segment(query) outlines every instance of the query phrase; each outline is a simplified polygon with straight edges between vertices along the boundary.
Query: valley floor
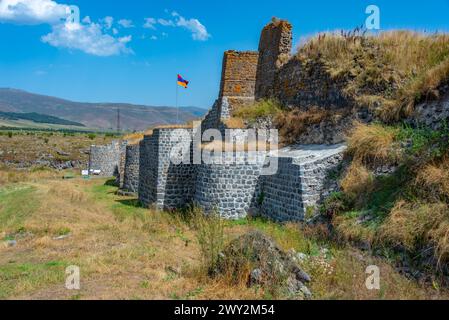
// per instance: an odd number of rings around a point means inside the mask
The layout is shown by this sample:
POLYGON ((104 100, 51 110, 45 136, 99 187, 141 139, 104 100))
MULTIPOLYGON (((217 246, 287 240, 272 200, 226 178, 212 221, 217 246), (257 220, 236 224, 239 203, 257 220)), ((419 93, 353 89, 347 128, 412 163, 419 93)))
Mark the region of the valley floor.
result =
MULTIPOLYGON (((245 284, 232 284, 221 278, 211 279, 201 268, 201 254, 195 230, 175 213, 157 212, 139 207, 135 199, 116 196, 116 187, 110 186, 105 179, 84 180, 80 178, 64 180, 57 174, 47 176, 41 173, 19 182, 0 184, 0 299, 248 299, 283 299, 288 297, 274 295, 266 291, 247 288, 245 284), (81 276, 81 291, 70 291, 65 288, 66 266, 79 265, 81 276)), ((387 261, 367 256, 352 247, 338 247, 330 243, 318 241, 297 225, 292 224, 282 225, 258 219, 247 219, 226 223, 224 238, 228 241, 252 229, 259 229, 273 238, 285 250, 293 249, 306 255, 301 267, 313 277, 310 286, 314 299, 448 299, 449 295, 437 287, 429 288, 407 279, 396 271, 387 261), (380 268, 381 289, 371 291, 366 289, 366 267, 376 265, 380 268)))

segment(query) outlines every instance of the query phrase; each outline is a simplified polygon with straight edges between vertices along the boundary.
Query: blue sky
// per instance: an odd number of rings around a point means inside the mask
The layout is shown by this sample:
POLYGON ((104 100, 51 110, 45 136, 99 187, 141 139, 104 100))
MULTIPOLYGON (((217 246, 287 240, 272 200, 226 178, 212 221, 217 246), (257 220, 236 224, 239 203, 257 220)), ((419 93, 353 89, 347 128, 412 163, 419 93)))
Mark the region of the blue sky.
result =
POLYGON ((223 52, 228 49, 243 50, 256 50, 261 29, 274 16, 287 19, 294 25, 294 44, 299 43, 300 39, 321 31, 341 29, 352 29, 363 24, 367 16, 364 9, 372 3, 380 8, 382 30, 399 28, 432 31, 449 31, 449 0, 414 1, 390 0, 303 1, 299 0, 267 1, 261 0, 256 1, 150 0, 70 0, 0 0, 0 87, 11 87, 78 101, 99 102, 126 102, 150 105, 175 105, 176 73, 180 74, 191 83, 188 90, 180 89, 180 105, 210 107, 218 94, 223 52), (77 30, 67 29, 58 16, 67 4, 79 6, 82 21, 77 30))

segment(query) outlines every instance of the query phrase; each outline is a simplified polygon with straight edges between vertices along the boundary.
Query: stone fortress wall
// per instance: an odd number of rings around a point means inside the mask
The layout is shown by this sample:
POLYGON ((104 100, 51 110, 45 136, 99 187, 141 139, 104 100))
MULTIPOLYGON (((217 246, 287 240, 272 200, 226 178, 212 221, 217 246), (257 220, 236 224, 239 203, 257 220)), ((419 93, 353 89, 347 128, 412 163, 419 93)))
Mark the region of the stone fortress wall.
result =
POLYGON ((142 204, 146 206, 154 206, 158 209, 163 210, 173 210, 184 206, 191 201, 195 186, 196 169, 194 165, 190 164, 174 164, 171 155, 175 147, 180 146, 190 152, 192 148, 192 130, 182 129, 156 129, 151 136, 145 136, 140 145, 140 167, 139 190, 139 199, 142 204))
MULTIPOLYGON (((345 146, 333 127, 327 128, 325 123, 309 128, 313 133, 304 143, 308 145, 295 145, 279 150, 278 154, 260 152, 261 156, 256 163, 208 164, 175 164, 170 161, 170 155, 180 146, 193 156, 191 137, 208 129, 218 129, 224 136, 227 121, 231 116, 234 108, 241 107, 258 99, 275 98, 284 105, 305 110, 316 107, 332 110, 347 108, 353 103, 343 95, 344 79, 332 80, 324 66, 318 61, 302 61, 292 55, 292 25, 286 21, 274 19, 262 30, 258 52, 244 51, 228 51, 224 53, 221 84, 218 98, 202 122, 200 130, 170 129, 156 129, 152 135, 145 136, 137 147, 116 141, 107 146, 92 146, 89 163, 89 170, 100 170, 102 176, 117 176, 119 184, 125 191, 138 194, 140 202, 145 206, 165 210, 172 210, 195 203, 207 212, 215 210, 224 218, 235 219, 241 218, 252 212, 280 221, 302 221, 311 209, 316 206, 337 187, 332 179, 342 160, 345 146), (263 166, 272 161, 278 162, 278 170, 272 175, 262 175, 263 166)), ((441 120, 449 118, 449 85, 444 83, 442 92, 447 92, 440 101, 419 105, 409 122, 419 122, 437 129, 441 124, 441 120)), ((236 132, 235 140, 245 139, 246 131, 236 132)), ((236 152, 238 158, 248 158, 248 152, 236 152)))
MULTIPOLYGON (((136 185, 140 202, 147 207, 154 207, 161 210, 172 210, 191 204, 196 204, 208 212, 215 210, 224 218, 235 219, 242 218, 253 211, 276 220, 289 221, 303 220, 308 209, 317 205, 322 198, 333 190, 327 182, 330 171, 334 170, 341 161, 345 146, 341 145, 292 146, 279 151, 279 156, 260 151, 256 163, 245 161, 228 164, 174 164, 169 157, 179 146, 193 154, 192 136, 198 133, 196 129, 155 129, 152 135, 145 136, 138 147, 139 159, 137 165, 135 148, 128 146, 125 153, 125 161, 120 163, 120 156, 114 153, 122 154, 119 148, 106 147, 104 156, 92 155, 93 163, 96 158, 109 159, 109 164, 104 163, 105 173, 111 173, 109 166, 119 168, 121 163, 125 163, 124 170, 123 188, 133 191, 136 185), (266 162, 276 160, 280 169, 273 175, 260 175, 266 162)), ((248 52, 228 51, 224 53, 222 77, 219 97, 203 121, 199 132, 203 133, 208 129, 218 129, 224 134, 226 127, 225 121, 231 116, 233 108, 240 107, 257 99, 285 96, 285 100, 294 102, 308 83, 307 78, 310 72, 302 70, 290 60, 292 45, 292 26, 286 21, 275 20, 263 29, 258 52, 248 52), (295 85, 299 81, 303 82, 302 86, 295 85), (295 79, 298 74, 302 80, 295 79)), ((236 152, 237 158, 248 159, 248 152, 236 152)), ((245 138, 246 133, 244 129, 234 137, 240 140, 245 138)), ((314 96, 313 91, 306 91, 307 95, 314 96)))
POLYGON ((140 161, 140 144, 131 144, 126 146, 125 162, 124 171, 124 176, 122 188, 125 192, 137 194, 139 186, 139 175, 140 169, 139 165, 140 161))
POLYGON ((261 34, 259 45, 259 57, 256 75, 255 99, 270 98, 274 93, 274 87, 280 68, 290 59, 292 47, 292 26, 288 21, 273 19, 273 21, 264 27, 261 34))
POLYGON ((274 98, 284 105, 306 110, 311 107, 321 107, 326 109, 347 107, 352 102, 345 100, 343 92, 343 88, 345 84, 345 79, 336 80, 331 78, 324 65, 319 61, 302 61, 296 58, 292 53, 292 25, 287 21, 283 20, 273 19, 274 20, 263 28, 259 45, 259 58, 257 70, 255 94, 256 100, 261 99, 274 98))
POLYGON ((197 166, 196 188, 193 200, 193 202, 207 212, 216 211, 223 217, 227 219, 237 219, 246 217, 249 211, 257 207, 256 199, 257 195, 258 184, 265 161, 265 154, 253 152, 256 161, 252 162, 248 161, 248 152, 238 152, 230 154, 223 154, 224 157, 234 156, 242 160, 233 163, 225 164, 204 164, 197 166))
POLYGON ((259 184, 258 195, 260 212, 262 215, 275 220, 286 221, 299 221, 303 219, 309 209, 312 209, 333 191, 337 188, 332 183, 331 174, 337 170, 343 158, 343 154, 346 148, 344 144, 339 145, 325 146, 319 145, 297 146, 291 146, 280 151, 278 155, 278 170, 276 174, 272 175, 262 176, 259 184))
POLYGON ((114 141, 107 145, 99 146, 93 145, 90 149, 89 166, 89 170, 92 174, 94 170, 95 171, 100 171, 100 176, 109 177, 117 176, 119 171, 121 156, 120 147, 122 142, 118 141, 114 141))
POLYGON ((237 51, 232 50, 224 52, 219 98, 227 97, 229 103, 234 107, 242 106, 243 105, 254 102, 255 96, 256 75, 258 62, 258 52, 248 51, 237 51))

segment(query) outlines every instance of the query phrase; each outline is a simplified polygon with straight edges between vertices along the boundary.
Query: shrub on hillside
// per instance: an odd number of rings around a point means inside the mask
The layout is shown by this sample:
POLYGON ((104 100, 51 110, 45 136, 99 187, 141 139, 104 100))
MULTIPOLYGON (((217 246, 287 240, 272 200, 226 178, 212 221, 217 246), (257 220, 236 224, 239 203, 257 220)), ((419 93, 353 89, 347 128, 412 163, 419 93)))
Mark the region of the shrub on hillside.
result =
POLYGON ((344 191, 347 196, 351 199, 359 206, 365 202, 367 197, 374 189, 375 185, 375 181, 373 173, 370 171, 362 164, 357 161, 354 161, 348 169, 341 183, 342 190, 344 191))
POLYGON ((416 178, 415 183, 416 189, 422 197, 424 197, 430 200, 439 200, 449 202, 449 157, 445 156, 440 162, 433 162, 426 165, 418 172, 416 178))
POLYGON ((223 220, 216 211, 208 214, 205 214, 203 210, 197 207, 192 207, 187 210, 185 217, 196 231, 196 237, 200 247, 202 262, 202 266, 204 271, 209 274, 216 269, 218 262, 220 253, 224 247, 224 228, 225 224, 223 220))
POLYGON ((399 158, 398 150, 395 146, 396 138, 398 134, 398 129, 378 124, 367 125, 360 123, 356 123, 348 138, 348 154, 352 156, 354 160, 358 161, 367 165, 371 165, 394 164, 399 158))
POLYGON ((447 258, 449 254, 449 208, 447 204, 442 202, 432 203, 414 203, 403 201, 399 201, 393 209, 385 222, 380 228, 379 237, 383 243, 389 242, 394 245, 402 246, 411 251, 425 246, 429 243, 432 244, 436 255, 441 261, 447 258))

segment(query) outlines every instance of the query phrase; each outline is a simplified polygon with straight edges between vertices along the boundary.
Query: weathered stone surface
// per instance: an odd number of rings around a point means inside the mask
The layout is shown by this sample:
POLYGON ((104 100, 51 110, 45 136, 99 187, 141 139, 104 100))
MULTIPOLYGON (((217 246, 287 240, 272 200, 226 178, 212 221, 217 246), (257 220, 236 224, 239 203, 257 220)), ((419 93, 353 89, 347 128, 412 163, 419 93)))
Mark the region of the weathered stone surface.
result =
POLYGON ((288 21, 276 19, 263 28, 261 35, 259 45, 259 58, 257 68, 255 95, 255 99, 268 98, 272 96, 277 75, 278 72, 282 65, 290 58, 292 46, 292 26, 288 21))
POLYGON ((416 126, 426 126, 429 128, 436 130, 442 129, 445 124, 446 126, 449 119, 449 85, 448 85, 441 89, 442 92, 447 92, 439 100, 428 102, 423 103, 416 106, 415 110, 411 117, 408 120, 409 123, 416 126))
POLYGON ((262 215, 278 221, 303 221, 306 213, 309 208, 314 208, 328 195, 334 190, 327 188, 327 182, 332 171, 336 169, 343 159, 343 154, 346 148, 344 145, 336 145, 332 146, 320 145, 300 146, 293 146, 280 150, 278 156, 278 169, 276 174, 269 176, 262 176, 258 190, 259 208, 262 215))
POLYGON ((119 141, 113 141, 110 145, 98 146, 93 145, 90 150, 89 167, 90 171, 98 170, 102 171, 100 175, 105 177, 120 176, 121 165, 121 161, 123 158, 122 153, 124 150, 123 143, 119 141))
POLYGON ((219 98, 228 97, 231 106, 237 107, 254 101, 257 65, 259 53, 256 51, 244 51, 240 52, 232 50, 224 52, 222 75, 219 98))
POLYGON ((253 156, 256 161, 248 161, 248 153, 244 152, 239 152, 232 154, 224 154, 224 157, 234 157, 242 160, 231 164, 202 164, 197 167, 197 172, 196 189, 193 201, 207 212, 217 210, 222 217, 230 219, 238 219, 246 216, 249 211, 255 204, 256 191, 262 168, 265 161, 265 153, 253 153, 253 156))
POLYGON ((309 61, 305 62, 295 57, 293 57, 278 70, 274 83, 274 88, 271 96, 275 97, 284 105, 306 110, 312 107, 320 107, 329 110, 333 110, 351 107, 353 101, 348 101, 344 94, 343 90, 347 83, 346 79, 332 79, 325 65, 319 61, 309 61))
POLYGON ((171 210, 183 207, 191 202, 195 188, 196 174, 196 167, 189 162, 178 164, 174 164, 171 158, 171 154, 175 147, 185 148, 192 151, 192 146, 191 137, 193 133, 191 129, 156 129, 151 136, 147 136, 140 142, 139 185, 139 199, 141 203, 147 206, 153 205, 160 209, 167 210, 171 210))
POLYGON ((138 143, 134 145, 128 145, 126 148, 126 153, 124 173, 124 177, 122 189, 123 191, 131 193, 138 193, 139 181, 139 172, 140 166, 139 168, 140 156, 140 147, 138 143))

